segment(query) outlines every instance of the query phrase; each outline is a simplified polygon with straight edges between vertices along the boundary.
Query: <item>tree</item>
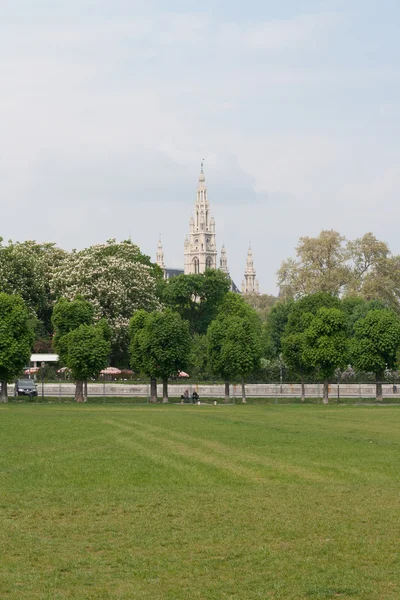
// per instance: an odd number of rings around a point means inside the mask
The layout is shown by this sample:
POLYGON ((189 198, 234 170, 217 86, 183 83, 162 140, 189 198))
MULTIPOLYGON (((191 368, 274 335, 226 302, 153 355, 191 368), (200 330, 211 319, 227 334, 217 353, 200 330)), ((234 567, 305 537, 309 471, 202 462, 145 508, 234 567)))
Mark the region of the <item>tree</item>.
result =
POLYGON ((209 362, 214 372, 223 377, 225 381, 225 401, 229 401, 229 386, 230 380, 239 377, 242 384, 242 402, 246 403, 245 378, 260 368, 261 350, 261 323, 256 311, 246 304, 242 298, 236 294, 228 293, 215 320, 210 325, 207 332, 209 362))
POLYGON ((206 335, 194 334, 192 338, 191 349, 188 362, 188 371, 193 380, 194 379, 208 380, 211 376, 211 372, 208 360, 208 352, 207 337, 206 335))
POLYGON ((110 352, 110 344, 109 340, 105 339, 105 329, 100 322, 96 325, 81 325, 67 334, 64 339, 67 352, 65 359, 66 366, 71 369, 72 374, 76 382, 75 400, 78 402, 83 402, 87 400, 87 392, 84 388, 84 382, 91 378, 96 378, 99 374, 107 365, 110 352))
POLYGON ((400 256, 393 256, 386 243, 378 240, 371 232, 353 241, 348 241, 336 231, 322 231, 317 238, 302 237, 296 249, 297 257, 283 261, 278 273, 278 280, 280 288, 280 295, 286 299, 299 297, 320 291, 339 296, 358 296, 366 300, 379 300, 400 314, 400 256))
POLYGON ((263 356, 271 360, 279 357, 282 351, 281 345, 283 336, 293 302, 291 299, 286 302, 278 301, 272 308, 270 312, 266 323, 263 329, 262 336, 263 356))
POLYGON ((163 298, 165 305, 181 315, 183 319, 189 322, 191 333, 205 334, 209 325, 216 315, 221 304, 230 288, 230 283, 229 279, 222 271, 209 269, 204 274, 182 275, 169 279, 165 287, 163 298))
POLYGON ((329 308, 323 307, 318 310, 315 316, 311 317, 307 328, 304 333, 304 342, 302 354, 302 360, 307 368, 317 370, 322 376, 324 380, 323 397, 324 404, 327 404, 329 400, 329 378, 332 377, 336 369, 343 369, 348 363, 348 348, 347 325, 345 313, 339 308, 329 308))
POLYGON ((376 380, 376 400, 382 401, 382 381, 386 369, 394 369, 397 364, 397 356, 400 346, 400 320, 398 316, 388 309, 370 310, 364 318, 360 318, 354 325, 354 337, 351 341, 350 348, 352 364, 358 369, 368 372, 374 372, 376 380))
POLYGON ((167 308, 164 312, 155 311, 149 314, 144 311, 138 311, 131 320, 130 326, 131 346, 130 344, 131 365, 133 369, 141 371, 152 379, 151 401, 156 402, 157 396, 156 378, 161 377, 163 382, 163 402, 168 403, 168 380, 171 375, 175 375, 186 367, 190 351, 191 339, 188 323, 182 319, 180 315, 167 308))
POLYGON ((260 317, 262 323, 266 323, 271 311, 278 300, 275 296, 267 294, 247 294, 242 297, 252 308, 256 310, 260 317))
POLYGON ((9 241, 7 245, 3 245, 0 237, 0 291, 11 294, 17 293, 22 297, 33 316, 37 319, 36 328, 38 338, 42 339, 41 344, 49 347, 51 335, 51 316, 54 299, 51 290, 50 283, 53 271, 61 265, 67 254, 66 252, 51 243, 40 244, 34 241, 16 242, 9 241))
POLYGON ((338 296, 350 279, 350 270, 347 263, 349 255, 344 243, 346 239, 337 232, 324 230, 315 238, 304 237, 300 238, 299 243, 296 249, 297 260, 290 259, 283 262, 278 272, 278 281, 280 286, 293 297, 297 297, 318 292, 324 292, 338 296))
POLYGON ((94 309, 94 322, 105 317, 112 330, 112 362, 126 367, 129 362, 129 321, 134 311, 142 309, 149 311, 159 308, 159 301, 157 297, 158 285, 162 277, 162 271, 157 265, 153 265, 148 257, 142 254, 137 246, 128 241, 118 243, 113 239, 103 244, 95 245, 78 252, 73 250, 54 273, 51 283, 53 292, 58 297, 63 296, 71 301, 79 294, 91 303, 94 309))
POLYGON ((320 292, 299 299, 289 305, 289 312, 287 318, 287 322, 280 341, 282 350, 282 356, 286 365, 300 377, 301 383, 301 397, 303 402, 305 399, 305 378, 312 375, 313 371, 313 366, 307 363, 304 359, 303 354, 305 347, 305 332, 313 318, 321 308, 340 308, 340 300, 336 297, 326 293, 320 292))
POLYGON ((7 383, 14 377, 18 375, 23 367, 29 362, 34 336, 31 324, 29 312, 22 298, 17 295, 9 295, 5 293, 0 293, 0 373, 1 389, 0 402, 8 402, 7 383))
POLYGON ((84 401, 87 396, 87 379, 98 375, 101 369, 107 366, 110 349, 111 330, 105 320, 100 320, 97 325, 93 325, 94 313, 94 307, 80 295, 72 301, 62 297, 54 307, 52 322, 55 330, 54 343, 55 348, 60 355, 60 359, 66 367, 70 368, 76 382, 75 399, 78 403, 84 401))

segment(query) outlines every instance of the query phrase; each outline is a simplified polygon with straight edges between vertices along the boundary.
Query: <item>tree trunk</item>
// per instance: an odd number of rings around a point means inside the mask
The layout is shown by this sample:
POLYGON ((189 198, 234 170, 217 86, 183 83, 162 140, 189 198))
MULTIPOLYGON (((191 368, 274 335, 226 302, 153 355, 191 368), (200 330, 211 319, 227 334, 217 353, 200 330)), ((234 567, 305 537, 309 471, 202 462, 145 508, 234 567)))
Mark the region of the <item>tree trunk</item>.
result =
POLYGON ((168 403, 168 378, 164 378, 163 381, 163 403, 168 403))
POLYGON ((225 403, 228 403, 230 399, 230 383, 229 381, 225 381, 225 403))
POLYGON ((328 404, 329 402, 329 380, 327 379, 325 379, 323 383, 323 402, 324 404, 328 404))
POLYGON ((242 379, 242 403, 246 403, 246 397, 245 382, 243 378, 242 379))
POLYGON ((79 403, 83 403, 84 401, 84 382, 80 380, 76 382, 75 397, 75 401, 79 403))
POLYGON ((157 402, 157 382, 156 378, 152 377, 150 381, 150 402, 155 403, 157 402))
POLYGON ((7 380, 1 380, 1 385, 0 402, 3 403, 7 403, 8 401, 8 397, 7 380))
POLYGON ((376 401, 382 402, 383 401, 382 382, 381 383, 382 378, 381 374, 376 374, 376 401))
POLYGON ((84 402, 87 402, 88 392, 88 384, 86 379, 84 382, 84 388, 83 392, 84 398, 84 402))
POLYGON ((301 402, 304 403, 305 401, 305 384, 303 379, 301 379, 301 402))

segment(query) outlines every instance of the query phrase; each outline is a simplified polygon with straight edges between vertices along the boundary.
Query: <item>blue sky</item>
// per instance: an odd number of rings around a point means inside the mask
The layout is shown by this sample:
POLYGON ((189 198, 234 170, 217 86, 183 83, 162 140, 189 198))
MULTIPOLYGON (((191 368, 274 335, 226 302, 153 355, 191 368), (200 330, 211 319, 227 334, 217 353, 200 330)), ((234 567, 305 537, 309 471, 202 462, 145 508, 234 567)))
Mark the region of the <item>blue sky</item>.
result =
POLYGON ((399 38, 400 4, 390 0, 315 1, 212 1, 58 0, 2 0, 0 12, 0 197, 2 204, 2 238, 52 240, 67 248, 80 247, 113 237, 125 238, 130 234, 145 252, 154 256, 158 234, 162 234, 167 265, 178 268, 183 262, 183 243, 194 202, 200 159, 205 157, 205 171, 220 244, 225 243, 232 275, 238 284, 242 278, 248 244, 251 240, 262 292, 276 292, 276 272, 282 260, 293 254, 298 237, 333 228, 352 239, 369 231, 388 242, 394 253, 400 253, 400 43, 399 38))

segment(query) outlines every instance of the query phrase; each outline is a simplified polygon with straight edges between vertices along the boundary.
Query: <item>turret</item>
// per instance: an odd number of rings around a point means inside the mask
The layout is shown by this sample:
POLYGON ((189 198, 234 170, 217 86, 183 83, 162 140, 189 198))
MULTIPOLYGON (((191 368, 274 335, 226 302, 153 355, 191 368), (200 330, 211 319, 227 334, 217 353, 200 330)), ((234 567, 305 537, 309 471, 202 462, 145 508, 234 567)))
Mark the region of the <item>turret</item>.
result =
POLYGON ((220 261, 220 270, 226 274, 228 276, 230 275, 229 270, 226 250, 224 245, 223 245, 221 250, 220 261))
POLYGON ((256 271, 254 267, 251 245, 250 245, 248 250, 244 278, 242 285, 242 294, 259 294, 259 284, 256 278, 256 271))

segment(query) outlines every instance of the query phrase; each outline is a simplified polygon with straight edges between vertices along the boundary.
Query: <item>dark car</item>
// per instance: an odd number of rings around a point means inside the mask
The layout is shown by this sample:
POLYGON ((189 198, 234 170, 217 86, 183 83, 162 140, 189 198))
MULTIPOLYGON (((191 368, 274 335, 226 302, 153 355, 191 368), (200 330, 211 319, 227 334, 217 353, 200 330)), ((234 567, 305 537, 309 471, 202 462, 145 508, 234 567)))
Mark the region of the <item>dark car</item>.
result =
POLYGON ((17 396, 25 395, 28 396, 37 396, 37 387, 35 383, 32 379, 19 379, 15 381, 15 386, 14 395, 17 396))

